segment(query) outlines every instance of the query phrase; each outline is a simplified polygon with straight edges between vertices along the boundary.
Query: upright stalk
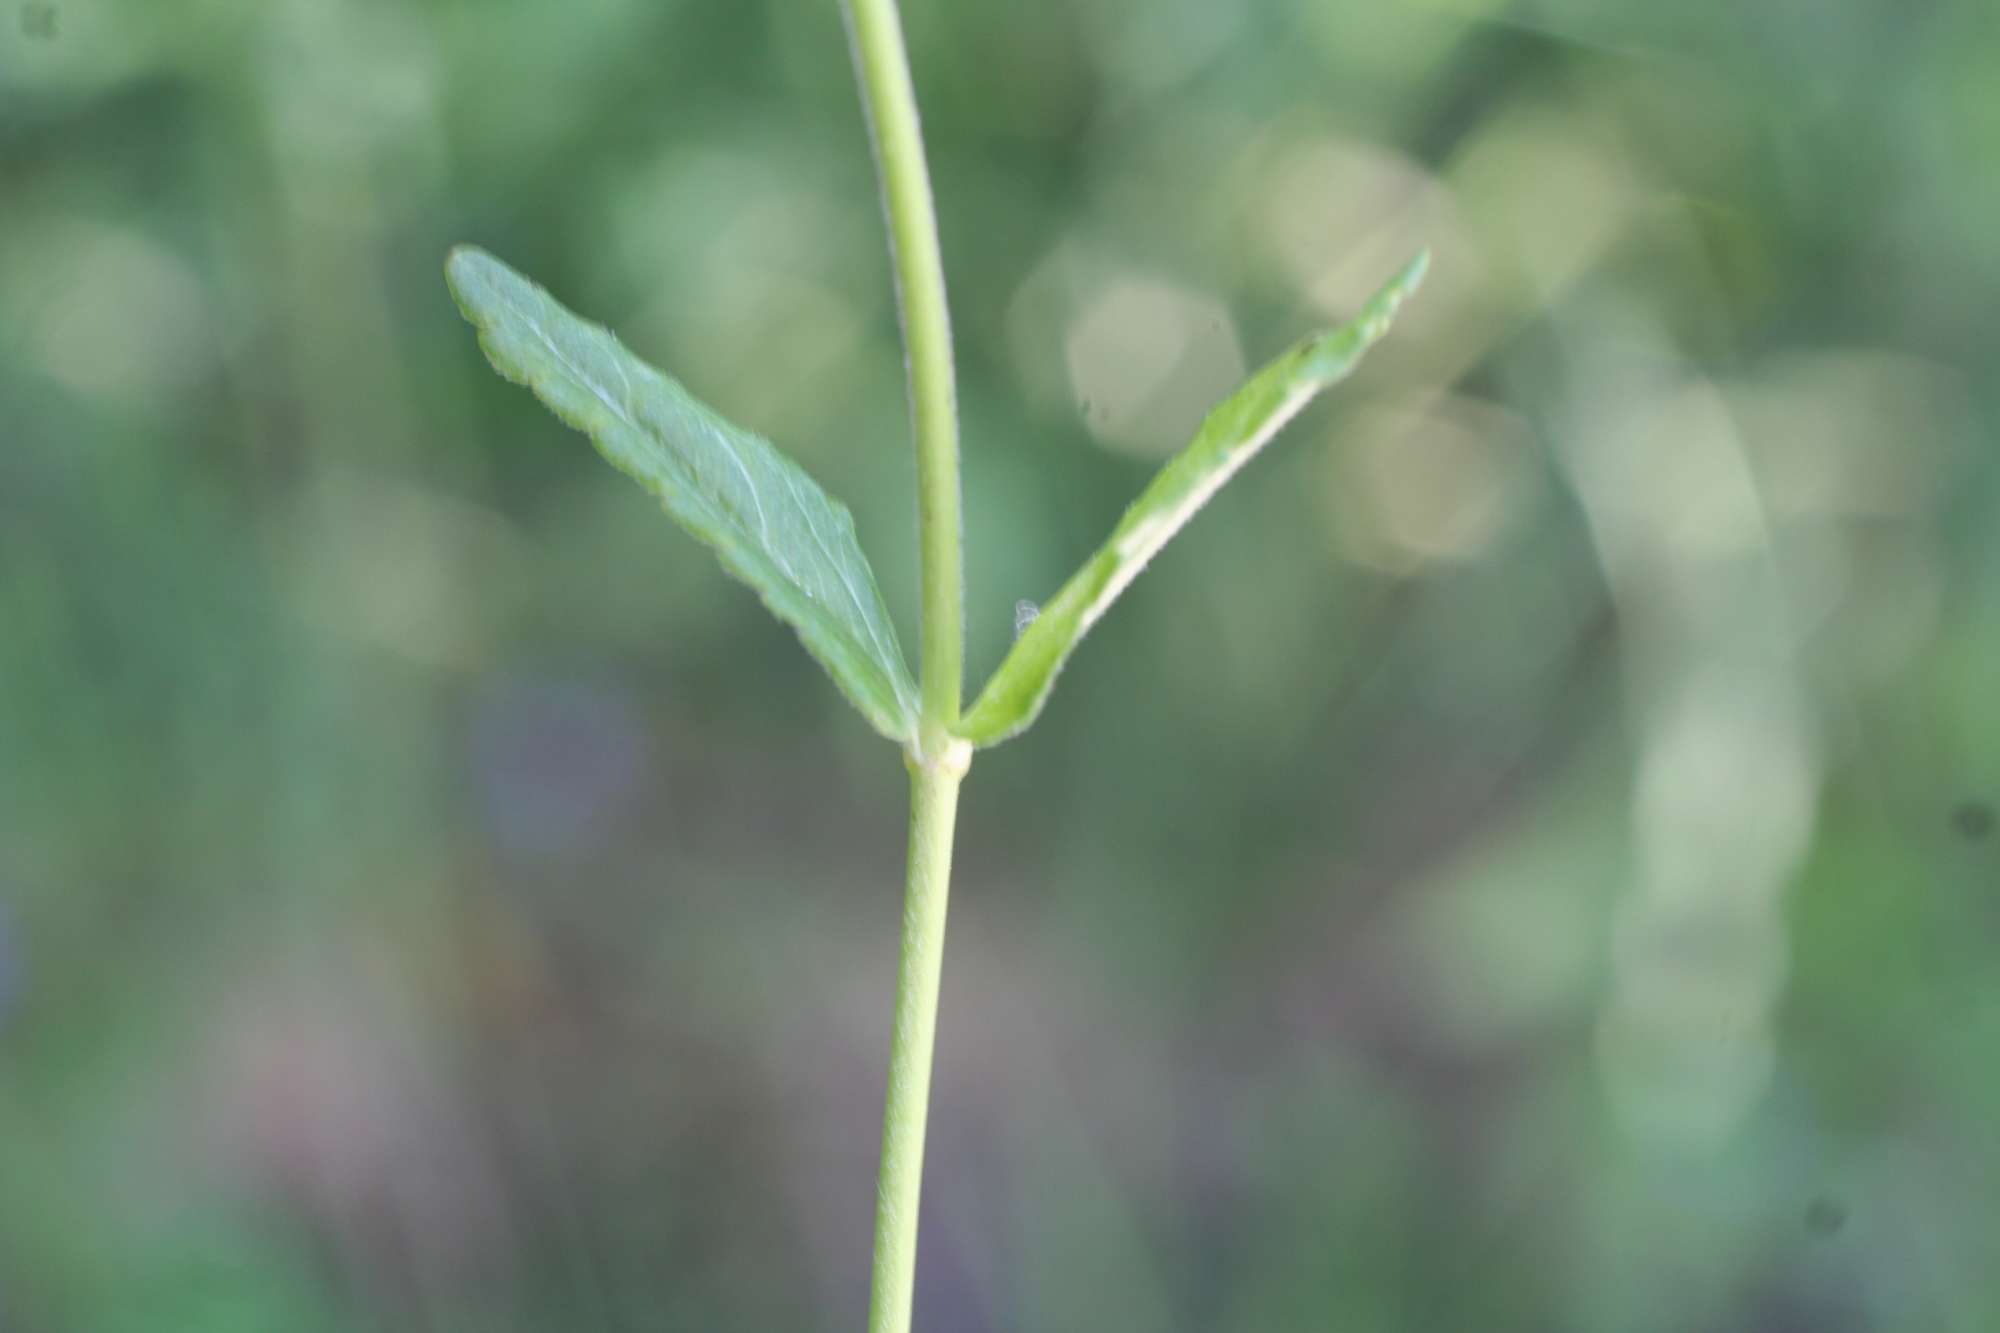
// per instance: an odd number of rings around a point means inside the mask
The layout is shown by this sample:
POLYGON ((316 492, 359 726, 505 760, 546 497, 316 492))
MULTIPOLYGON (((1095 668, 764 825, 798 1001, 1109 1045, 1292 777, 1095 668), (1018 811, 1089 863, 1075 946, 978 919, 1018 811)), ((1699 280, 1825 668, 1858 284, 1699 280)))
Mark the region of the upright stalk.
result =
POLYGON ((908 873, 880 1161, 869 1323, 870 1333, 907 1333, 910 1326, 924 1150, 957 798, 972 748, 951 734, 959 719, 962 692, 963 592, 958 430, 948 308, 940 247, 912 79, 895 0, 842 0, 884 196, 907 362, 917 459, 922 596, 920 728, 907 759, 913 782, 908 873))
POLYGON ((949 318, 941 253, 913 86, 895 0, 843 0, 886 207, 907 360, 917 453, 922 595, 921 672, 924 753, 938 754, 958 719, 962 687, 963 589, 958 432, 949 318))
POLYGON ((956 807, 969 749, 960 741, 947 762, 927 765, 912 758, 912 813, 908 853, 908 877, 879 1169, 869 1324, 870 1333, 906 1333, 910 1327, 924 1153, 956 807))

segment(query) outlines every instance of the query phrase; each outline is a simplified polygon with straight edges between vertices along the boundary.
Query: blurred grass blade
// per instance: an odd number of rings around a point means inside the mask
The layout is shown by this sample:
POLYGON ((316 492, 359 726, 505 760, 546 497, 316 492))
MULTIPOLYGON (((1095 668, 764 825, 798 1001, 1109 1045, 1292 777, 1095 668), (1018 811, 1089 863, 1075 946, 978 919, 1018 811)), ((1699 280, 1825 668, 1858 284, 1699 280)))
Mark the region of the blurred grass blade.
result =
POLYGON ((692 397, 681 384, 635 357, 605 329, 577 318, 539 287, 481 249, 460 246, 446 262, 448 283, 493 365, 506 379, 526 385, 562 420, 587 433, 606 458, 652 492, 680 525, 715 550, 724 566, 755 589, 772 612, 792 626, 853 704, 888 738, 904 743, 914 735, 918 696, 870 567, 856 539, 850 512, 768 442, 726 421, 692 397))
POLYGON ((1429 262, 1427 252, 1420 254, 1374 296, 1353 321, 1336 330, 1307 338, 1259 372, 1208 415, 1192 443, 1165 467, 1126 512, 1106 543, 1079 569, 1021 633, 997 671, 962 718, 957 733, 978 745, 994 745, 1019 733, 1034 721, 1074 646, 1159 549, 1290 419, 1323 390, 1349 375, 1369 347, 1384 336, 1398 307, 1419 285, 1429 262))

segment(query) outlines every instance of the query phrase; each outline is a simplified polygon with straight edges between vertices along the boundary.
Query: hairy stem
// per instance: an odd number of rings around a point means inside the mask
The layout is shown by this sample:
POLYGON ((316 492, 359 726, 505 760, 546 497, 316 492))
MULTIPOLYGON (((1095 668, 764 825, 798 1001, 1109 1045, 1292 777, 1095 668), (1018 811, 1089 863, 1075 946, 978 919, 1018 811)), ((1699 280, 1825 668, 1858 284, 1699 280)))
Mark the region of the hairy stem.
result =
POLYGON ((910 1327, 924 1153, 957 799, 970 749, 958 741, 940 764, 912 763, 912 803, 906 896, 879 1171, 868 1333, 906 1333, 910 1327))
POLYGON ((888 221, 907 362, 917 456, 922 595, 921 670, 924 752, 937 755, 958 720, 962 688, 963 588, 958 430, 950 326, 940 246, 913 85, 895 0, 844 0, 854 58, 871 132, 888 221))
POLYGON ((970 746, 951 735, 959 720, 963 683, 963 583, 958 429, 949 317, 942 260, 914 90, 895 0, 842 0, 885 202, 907 364, 917 458, 921 572, 921 723, 909 755, 912 795, 907 884, 880 1161, 869 1323, 870 1333, 906 1333, 910 1329, 925 1139, 958 791, 970 759, 970 746))

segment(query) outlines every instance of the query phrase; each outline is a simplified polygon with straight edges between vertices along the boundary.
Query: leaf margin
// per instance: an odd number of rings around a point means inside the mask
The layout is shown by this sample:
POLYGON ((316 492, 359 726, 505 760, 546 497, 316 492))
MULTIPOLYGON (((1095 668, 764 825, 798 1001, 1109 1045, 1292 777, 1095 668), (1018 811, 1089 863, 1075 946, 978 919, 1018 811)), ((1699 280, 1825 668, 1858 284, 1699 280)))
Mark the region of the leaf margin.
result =
POLYGON ((1430 251, 1423 248, 1367 301, 1355 317, 1336 328, 1307 336, 1259 370, 1208 413, 1191 442, 1165 464, 1127 508, 1109 536, 1039 610, 962 715, 953 733, 977 747, 988 749, 1022 733, 1039 717, 1058 677, 1081 640, 1151 560, 1235 474, 1318 395, 1350 375, 1368 350, 1386 335, 1400 306, 1418 289, 1429 267, 1430 251))
MULTIPOLYGON (((560 421, 585 435, 602 457, 648 492, 686 533, 711 551, 727 572, 750 587, 773 616, 788 625, 848 700, 879 733, 902 746, 912 743, 918 732, 919 696, 871 565, 860 545, 849 507, 823 489, 799 463, 760 435, 734 423, 696 397, 678 379, 643 360, 608 329, 575 313, 540 285, 478 245, 453 245, 444 262, 446 283, 462 315, 474 327, 484 357, 503 380, 526 387, 560 421), (628 400, 622 407, 565 358, 543 329, 534 329, 544 347, 575 383, 561 387, 556 373, 504 348, 498 318, 477 288, 482 281, 514 289, 575 325, 576 334, 599 342, 609 356, 625 358, 684 410, 726 438, 747 443, 777 468, 828 563, 840 577, 870 638, 861 642, 842 618, 829 614, 785 565, 724 530, 733 520, 690 485, 677 492, 641 467, 636 458, 604 438, 613 426, 636 432, 661 448, 678 468, 686 466, 677 447, 660 440, 635 417, 628 400), (861 597, 832 553, 797 489, 802 482, 825 507, 859 563, 877 618, 871 621, 861 597), (855 679, 857 663, 872 669, 879 679, 866 683, 855 679), (844 653, 829 639, 828 626, 848 641, 844 653), (562 390, 580 385, 589 390, 589 402, 562 390)), ((509 312, 533 325, 533 317, 516 308, 509 312)))

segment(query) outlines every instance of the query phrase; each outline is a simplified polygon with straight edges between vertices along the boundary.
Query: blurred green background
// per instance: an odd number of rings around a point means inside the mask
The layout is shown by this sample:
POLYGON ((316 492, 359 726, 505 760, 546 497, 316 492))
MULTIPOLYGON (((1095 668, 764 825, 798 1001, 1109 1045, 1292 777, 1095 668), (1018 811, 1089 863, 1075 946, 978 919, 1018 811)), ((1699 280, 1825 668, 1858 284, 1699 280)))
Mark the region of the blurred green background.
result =
MULTIPOLYGON (((1387 345, 1204 513, 1092 636, 1030 737, 979 758, 963 809, 916 1306, 925 1330, 1977 1331, 2000 1326, 2000 549, 2000 9, 1982 1, 907 0, 962 359, 973 680, 1005 651, 1017 599, 1046 597, 1229 385, 1429 244, 1434 276, 1387 345)), ((486 369, 440 278, 449 244, 482 243, 792 453, 853 508, 907 646, 915 643, 913 475, 888 269, 866 142, 834 0, 7 0, 0 16, 0 1330, 851 1330, 861 1324, 900 889, 905 774, 783 629, 580 439, 486 369)))

